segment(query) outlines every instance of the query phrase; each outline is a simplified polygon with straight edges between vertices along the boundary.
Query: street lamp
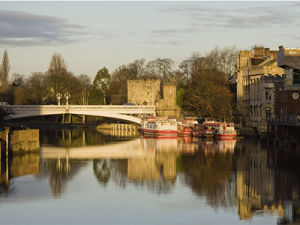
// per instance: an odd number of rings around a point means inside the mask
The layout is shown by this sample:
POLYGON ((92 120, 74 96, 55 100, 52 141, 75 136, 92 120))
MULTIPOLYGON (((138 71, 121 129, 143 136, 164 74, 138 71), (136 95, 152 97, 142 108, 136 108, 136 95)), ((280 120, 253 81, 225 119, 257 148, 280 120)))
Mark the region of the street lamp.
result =
POLYGON ((68 92, 64 94, 64 96, 66 99, 66 105, 68 105, 68 100, 70 97, 70 92, 69 94, 68 92))
POLYGON ((62 98, 62 94, 60 93, 59 92, 56 96, 58 100, 58 105, 60 105, 60 99, 62 98))
POLYGON ((102 92, 104 96, 104 105, 106 105, 105 92, 105 90, 109 80, 108 78, 101 78, 100 81, 97 82, 99 88, 102 92))

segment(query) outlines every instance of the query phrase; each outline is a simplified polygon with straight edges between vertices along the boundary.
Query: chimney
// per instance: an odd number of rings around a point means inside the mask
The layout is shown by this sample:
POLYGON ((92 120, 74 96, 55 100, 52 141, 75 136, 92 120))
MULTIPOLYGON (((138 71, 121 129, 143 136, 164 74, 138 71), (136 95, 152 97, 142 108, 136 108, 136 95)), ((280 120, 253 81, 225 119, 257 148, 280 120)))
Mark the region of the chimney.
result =
POLYGON ((264 55, 264 47, 254 47, 254 57, 263 57, 264 55))
POLYGON ((265 48, 265 57, 269 57, 269 52, 270 48, 265 48))
POLYGON ((281 44, 279 47, 279 51, 283 49, 283 46, 281 44))
POLYGON ((275 59, 277 59, 277 51, 276 50, 272 50, 270 51, 269 52, 270 58, 275 59))

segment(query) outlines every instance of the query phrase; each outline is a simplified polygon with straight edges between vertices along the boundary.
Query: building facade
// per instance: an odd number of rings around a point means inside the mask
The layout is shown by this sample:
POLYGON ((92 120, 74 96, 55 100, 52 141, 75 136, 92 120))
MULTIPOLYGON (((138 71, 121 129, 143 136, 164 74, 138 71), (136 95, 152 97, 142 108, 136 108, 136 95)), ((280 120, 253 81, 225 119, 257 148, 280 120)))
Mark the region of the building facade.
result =
POLYGON ((237 107, 240 117, 240 133, 246 135, 265 135, 267 131, 267 118, 273 113, 279 109, 276 108, 279 97, 279 87, 283 85, 283 76, 284 70, 277 66, 277 51, 272 51, 268 48, 260 47, 255 47, 254 52, 250 50, 240 51, 237 56, 237 107))
POLYGON ((300 48, 284 48, 278 52, 278 56, 277 60, 278 66, 284 69, 284 82, 283 86, 279 90, 279 110, 276 114, 300 114, 300 97, 299 99, 300 93, 300 48))

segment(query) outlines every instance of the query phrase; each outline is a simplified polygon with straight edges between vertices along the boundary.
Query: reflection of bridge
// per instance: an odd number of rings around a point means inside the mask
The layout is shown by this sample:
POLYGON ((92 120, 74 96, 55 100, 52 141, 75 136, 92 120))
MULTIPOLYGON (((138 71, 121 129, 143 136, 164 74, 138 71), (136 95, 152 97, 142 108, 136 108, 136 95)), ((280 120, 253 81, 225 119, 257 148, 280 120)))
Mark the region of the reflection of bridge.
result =
POLYGON ((13 105, 9 106, 5 106, 12 110, 14 114, 10 116, 13 118, 19 118, 26 117, 47 115, 68 114, 86 115, 95 116, 105 117, 117 119, 124 120, 140 124, 141 120, 140 117, 143 115, 155 115, 155 106, 146 106, 124 105, 113 105, 115 106, 109 105, 13 105))
POLYGON ((152 156, 154 157, 155 152, 148 151, 144 151, 141 147, 141 140, 139 139, 129 141, 104 145, 95 146, 75 147, 68 148, 56 147, 40 147, 40 154, 43 159, 55 159, 59 158, 80 159, 103 159, 107 158, 112 159, 125 159, 139 157, 152 156))

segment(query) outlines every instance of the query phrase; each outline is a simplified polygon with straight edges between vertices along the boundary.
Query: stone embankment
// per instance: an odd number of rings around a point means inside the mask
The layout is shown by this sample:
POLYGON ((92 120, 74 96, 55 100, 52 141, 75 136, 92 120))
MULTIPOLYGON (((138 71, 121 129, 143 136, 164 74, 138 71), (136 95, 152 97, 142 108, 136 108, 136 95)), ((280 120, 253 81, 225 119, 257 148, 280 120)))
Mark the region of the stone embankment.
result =
POLYGON ((0 132, 0 139, 1 145, 0 143, 1 156, 7 155, 5 156, 15 155, 32 152, 38 152, 40 148, 39 135, 39 130, 37 129, 16 130, 12 130, 8 128, 5 128, 3 132, 0 132))

